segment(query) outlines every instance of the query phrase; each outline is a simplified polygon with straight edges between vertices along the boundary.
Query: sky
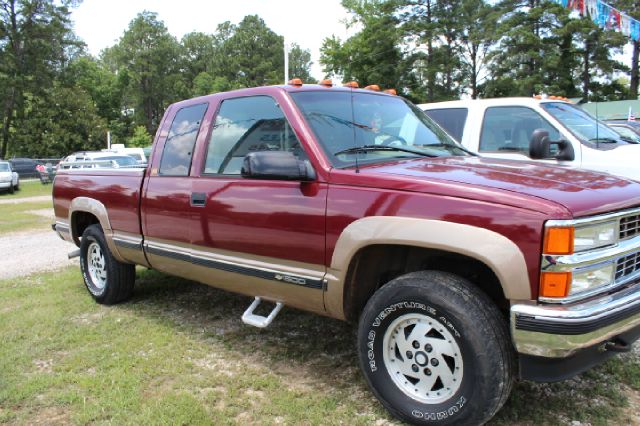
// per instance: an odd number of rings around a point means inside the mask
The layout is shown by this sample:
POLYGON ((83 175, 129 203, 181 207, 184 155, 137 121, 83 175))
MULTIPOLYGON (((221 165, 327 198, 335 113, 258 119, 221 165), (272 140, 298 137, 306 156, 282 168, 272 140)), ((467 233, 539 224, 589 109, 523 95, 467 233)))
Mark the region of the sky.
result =
POLYGON ((72 15, 75 25, 76 34, 86 43, 90 52, 97 56, 101 50, 116 43, 136 15, 144 10, 156 12, 171 33, 179 39, 185 34, 194 31, 214 33, 218 24, 227 21, 238 24, 245 15, 257 14, 265 21, 268 27, 278 34, 284 36, 288 43, 296 42, 304 49, 310 49, 313 63, 310 75, 320 80, 323 76, 319 62, 320 50, 323 39, 334 34, 343 39, 351 35, 346 29, 344 21, 349 16, 340 4, 340 0, 325 0, 317 2, 282 0, 208 0, 84 0, 72 15))
MULTIPOLYGON (((323 39, 334 34, 344 40, 354 33, 355 29, 347 30, 344 22, 350 17, 338 0, 327 0, 310 2, 309 0, 208 0, 84 0, 71 16, 75 23, 76 34, 85 41, 91 53, 97 56, 101 50, 116 43, 136 15, 144 10, 157 12, 160 20, 164 21, 170 33, 180 39, 184 34, 194 31, 214 33, 218 24, 227 21, 238 24, 245 15, 258 14, 274 32, 285 37, 288 43, 297 42, 302 48, 310 50, 312 60, 311 75, 320 81, 324 76, 319 63, 320 49, 323 39)), ((617 59, 630 66, 631 50, 628 44, 623 55, 615 55, 617 59)))

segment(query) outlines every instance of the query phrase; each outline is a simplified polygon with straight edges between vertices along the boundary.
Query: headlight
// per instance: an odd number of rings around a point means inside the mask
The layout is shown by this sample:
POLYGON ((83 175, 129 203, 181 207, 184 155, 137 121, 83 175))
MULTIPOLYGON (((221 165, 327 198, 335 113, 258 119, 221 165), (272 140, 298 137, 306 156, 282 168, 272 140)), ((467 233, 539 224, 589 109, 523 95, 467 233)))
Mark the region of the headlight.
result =
MULTIPOLYGON (((557 259, 562 258, 571 262, 575 255, 586 252, 616 245, 619 241, 619 227, 617 219, 591 224, 587 223, 573 225, 562 222, 555 226, 548 224, 545 233, 543 245, 543 254, 553 267, 557 259)), ((616 266, 614 262, 606 262, 582 268, 577 264, 575 269, 542 269, 539 296, 548 300, 569 298, 583 294, 592 294, 597 288, 609 286, 614 283, 616 266)))
POLYGON ((569 292, 569 295, 573 295, 591 290, 597 287, 605 286, 610 284, 613 282, 615 274, 615 267, 613 263, 610 263, 594 267, 580 271, 573 272, 572 280, 569 292))
POLYGON ((574 235, 574 248, 575 252, 579 252, 609 246, 617 243, 618 235, 618 221, 612 221, 589 226, 580 226, 575 228, 574 235))

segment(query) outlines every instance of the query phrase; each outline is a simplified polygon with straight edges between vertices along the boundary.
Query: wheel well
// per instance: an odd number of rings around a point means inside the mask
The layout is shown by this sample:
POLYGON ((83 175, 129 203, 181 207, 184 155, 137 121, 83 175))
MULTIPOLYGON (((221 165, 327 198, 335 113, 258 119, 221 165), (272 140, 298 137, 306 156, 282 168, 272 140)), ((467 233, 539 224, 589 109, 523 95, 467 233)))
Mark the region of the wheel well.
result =
POLYGON ((508 313, 509 303, 505 297, 499 279, 491 269, 486 264, 468 256, 446 251, 411 246, 389 245, 372 245, 362 249, 355 255, 350 264, 345 282, 344 299, 344 311, 348 320, 357 320, 366 303, 376 290, 394 278, 407 273, 423 270, 435 270, 453 273, 470 281, 491 298, 502 312, 508 313))
POLYGON ((91 213, 86 212, 82 211, 78 211, 73 213, 71 218, 72 232, 74 239, 79 241, 80 238, 83 234, 86 228, 91 225, 100 223, 97 217, 91 213))

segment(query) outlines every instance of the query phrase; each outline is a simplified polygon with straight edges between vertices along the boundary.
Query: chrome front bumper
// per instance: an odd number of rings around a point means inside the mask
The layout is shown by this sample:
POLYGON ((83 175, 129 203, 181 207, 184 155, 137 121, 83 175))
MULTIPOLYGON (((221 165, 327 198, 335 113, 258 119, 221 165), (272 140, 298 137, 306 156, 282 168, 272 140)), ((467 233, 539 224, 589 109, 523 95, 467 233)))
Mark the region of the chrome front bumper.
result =
POLYGON ((635 282, 632 286, 610 295, 602 296, 579 304, 565 305, 516 304, 511 306, 511 329, 513 341, 517 351, 521 354, 550 358, 561 358, 568 357, 581 350, 600 344, 604 345, 617 336, 635 327, 640 325, 640 283, 635 282))

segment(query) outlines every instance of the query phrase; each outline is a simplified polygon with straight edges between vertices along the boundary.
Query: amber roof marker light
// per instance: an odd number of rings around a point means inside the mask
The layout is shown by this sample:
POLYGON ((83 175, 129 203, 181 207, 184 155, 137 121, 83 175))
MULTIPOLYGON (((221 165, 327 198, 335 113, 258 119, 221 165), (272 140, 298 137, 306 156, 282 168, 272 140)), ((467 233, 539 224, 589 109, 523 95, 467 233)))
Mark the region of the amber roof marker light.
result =
POLYGON ((303 83, 301 79, 299 78, 293 78, 287 83, 290 85, 294 86, 298 86, 298 87, 303 85, 303 83))
POLYGON ((393 96, 397 95, 397 93, 396 89, 388 89, 384 90, 384 93, 390 94, 391 95, 395 95, 393 96))
POLYGON ((356 89, 359 88, 359 84, 355 81, 351 81, 344 84, 343 87, 348 87, 356 89))
POLYGON ((365 87, 364 86, 364 90, 369 90, 378 92, 380 91, 380 87, 379 86, 374 84, 375 85, 369 85, 365 87))
POLYGON ((333 83, 331 79, 325 79, 317 83, 321 86, 326 87, 333 87, 333 83))

